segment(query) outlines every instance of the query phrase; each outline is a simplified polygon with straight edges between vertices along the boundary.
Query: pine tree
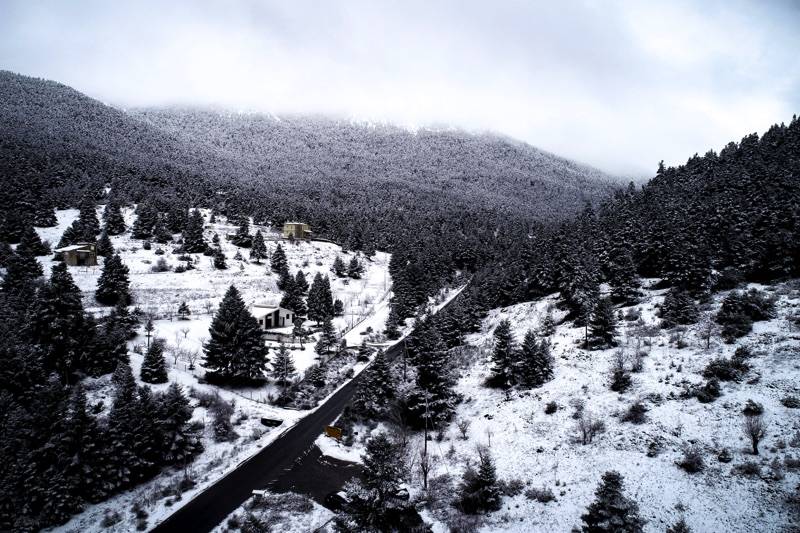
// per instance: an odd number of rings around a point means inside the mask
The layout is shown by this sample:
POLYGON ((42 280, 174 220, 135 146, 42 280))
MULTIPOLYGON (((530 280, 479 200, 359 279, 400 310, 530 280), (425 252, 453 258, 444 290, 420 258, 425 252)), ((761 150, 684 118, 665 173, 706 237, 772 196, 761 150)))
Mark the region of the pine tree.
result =
POLYGON ((275 273, 279 274, 283 274, 284 272, 288 272, 288 262, 284 251, 281 245, 282 244, 278 244, 275 250, 272 255, 271 260, 271 268, 275 273))
POLYGON ((665 328, 670 328, 679 325, 687 325, 695 323, 698 320, 699 314, 695 300, 689 292, 672 288, 666 293, 660 312, 662 321, 661 325, 665 328))
POLYGON ((48 370, 55 370, 65 382, 69 375, 77 368, 81 352, 93 333, 83 308, 81 292, 75 284, 64 263, 57 263, 52 267, 50 279, 40 287, 32 304, 28 315, 28 334, 31 340, 40 346, 45 351, 45 365, 48 370))
POLYGON ((323 277, 320 273, 317 273, 308 292, 307 305, 308 318, 315 321, 319 324, 326 318, 331 318, 333 315, 333 304, 329 281, 327 277, 323 277))
POLYGON ((168 380, 166 365, 164 358, 164 342, 160 339, 154 339, 151 343, 144 357, 140 371, 140 376, 142 381, 153 384, 166 383, 168 380))
POLYGON ((325 367, 319 364, 316 364, 311 366, 307 372, 306 377, 309 382, 313 385, 318 388, 324 386, 326 378, 325 367))
POLYGON ((131 235, 135 239, 147 240, 153 237, 153 231, 158 219, 158 212, 153 206, 146 202, 142 202, 137 206, 136 213, 137 217, 133 225, 131 235))
POLYGON ((37 227, 54 227, 58 224, 53 205, 47 200, 43 198, 36 206, 33 216, 33 225, 37 227))
POLYGON ((296 372, 292 355, 287 348, 281 341, 272 364, 272 375, 278 384, 285 385, 289 383, 295 374, 296 372))
POLYGON ((70 399, 68 417, 66 425, 65 443, 70 460, 64 473, 67 478, 71 480, 72 485, 80 485, 80 494, 90 502, 98 502, 107 496, 108 492, 106 486, 105 473, 104 440, 96 419, 89 413, 85 391, 80 383, 73 388, 70 399))
POLYGON ((199 211, 195 209, 190 213, 182 234, 183 242, 182 248, 185 253, 202 253, 206 251, 207 247, 203 233, 204 223, 202 215, 199 211))
POLYGON ((254 261, 256 264, 260 264, 262 260, 267 258, 267 252, 266 247, 263 236, 260 230, 257 230, 254 237, 253 236, 252 245, 249 255, 250 260, 254 261))
POLYGON ((360 278, 364 271, 364 267, 363 266, 355 255, 354 255, 348 265, 347 272, 347 276, 348 276, 354 279, 360 279, 360 278))
POLYGON ((153 237, 156 242, 162 244, 171 243, 173 239, 173 236, 163 216, 158 216, 153 230, 153 237))
POLYGON ((96 244, 96 251, 97 255, 107 258, 113 256, 115 252, 113 245, 105 228, 103 230, 96 244))
POLYGON ((332 265, 331 270, 338 277, 345 277, 347 274, 347 269, 341 257, 337 255, 332 265))
POLYGON ((89 315, 87 322, 89 327, 95 328, 96 332, 93 343, 84 347, 80 362, 80 366, 88 375, 96 377, 113 372, 119 363, 129 364, 127 345, 128 338, 125 329, 115 323, 107 321, 98 328, 94 326, 94 321, 89 315))
POLYGON ((496 470, 488 448, 478 447, 479 462, 477 472, 471 466, 465 471, 459 493, 459 504, 463 512, 470 514, 475 514, 481 512, 489 512, 499 510, 502 504, 502 495, 497 481, 496 470))
POLYGON ((121 302, 127 305, 131 300, 128 275, 128 267, 124 265, 119 255, 116 254, 106 259, 101 275, 98 279, 95 297, 99 303, 107 305, 114 305, 121 302))
POLYGON ((353 409, 367 419, 375 419, 385 413, 395 395, 393 379, 383 351, 379 350, 373 362, 366 370, 360 380, 353 398, 353 409))
POLYGON ((428 324, 423 324, 420 328, 418 345, 414 350, 418 353, 414 356, 413 363, 416 368, 416 377, 414 387, 408 396, 407 407, 410 425, 420 428, 427 427, 431 429, 438 427, 450 419, 459 398, 453 389, 455 382, 451 374, 449 358, 446 347, 438 332, 435 328, 428 324))
POLYGON ((526 334, 523 343, 519 352, 519 359, 518 363, 519 373, 519 381, 524 385, 528 387, 538 387, 542 385, 553 378, 553 359, 550 350, 550 346, 546 339, 539 341, 533 331, 529 330, 526 334))
POLYGON ((639 282, 636 272, 636 268, 632 258, 630 252, 626 250, 616 250, 609 271, 608 281, 611 286, 611 295, 612 301, 619 303, 630 304, 635 303, 640 295, 639 290, 639 282))
POLYGON ((250 381, 263 379, 267 363, 267 349, 262 338, 258 323, 247 309, 237 289, 232 284, 226 293, 212 322, 209 333, 210 337, 204 348, 205 352, 205 367, 211 372, 226 380, 239 380, 250 381))
POLYGON ((552 313, 549 309, 545 315, 542 319, 539 330, 539 335, 542 337, 549 337, 554 334, 556 330, 556 326, 554 318, 552 313))
POLYGON ((43 270, 38 260, 24 249, 22 253, 14 253, 6 262, 6 272, 1 286, 4 291, 20 290, 30 282, 38 278, 43 275, 43 270))
POLYGON ((495 345, 492 355, 492 375, 490 379, 493 384, 503 389, 507 389, 513 384, 514 378, 515 344, 511 330, 510 322, 507 320, 502 320, 495 329, 494 336, 495 345))
POLYGON ((213 264, 214 268, 220 270, 224 270, 228 268, 227 265, 226 258, 220 247, 214 248, 213 264))
POLYGON ((587 508, 587 512, 581 516, 584 525, 581 530, 585 533, 642 533, 645 522, 639 515, 638 505, 633 501, 625 496, 623 492, 623 478, 617 471, 609 471, 602 475, 602 480, 595 493, 595 501, 587 508))
POLYGON ((251 247, 254 238, 249 234, 250 228, 249 216, 242 216, 241 221, 236 233, 231 240, 231 241, 235 246, 247 248, 251 247))
POLYGON ((159 412, 159 430, 163 438, 161 448, 163 455, 163 459, 166 464, 184 464, 193 456, 200 452, 203 448, 197 437, 190 431, 189 422, 192 416, 192 410, 189 405, 189 400, 184 394, 178 383, 172 381, 160 403, 159 412))
POLYGON ((190 309, 185 301, 178 306, 177 312, 178 315, 181 320, 187 320, 191 314, 190 309))
POLYGON ((388 339, 395 340, 399 338, 401 334, 399 330, 400 320, 393 306, 392 307, 387 318, 385 326, 384 333, 388 339))
POLYGON ((120 363, 117 367, 112 378, 115 388, 112 406, 108 416, 108 421, 106 455, 109 461, 107 479, 111 491, 115 492, 132 485, 139 479, 145 466, 145 462, 131 445, 136 439, 141 421, 138 408, 137 386, 130 368, 127 364, 120 363))
POLYGON ((111 326, 119 330, 127 341, 136 337, 139 324, 139 319, 138 315, 132 314, 129 310, 127 305, 119 301, 116 306, 106 318, 106 322, 111 326))
POLYGON ((65 230, 56 247, 57 248, 61 248, 80 242, 84 240, 81 231, 78 221, 76 220, 65 230))
POLYGON ((606 299, 601 299, 595 308, 590 320, 589 327, 590 337, 589 344, 596 348, 606 348, 616 346, 615 334, 616 335, 617 320, 615 312, 610 300, 606 299))
POLYGON ((188 212, 185 205, 175 205, 167 212, 166 223, 171 233, 182 233, 186 226, 188 219, 188 212))
POLYGON ((304 273, 302 270, 298 270, 295 276, 295 285, 298 293, 301 297, 306 295, 309 290, 309 286, 304 273))
POLYGON ((28 226, 24 231, 21 237, 20 242, 17 248, 17 253, 35 256, 43 256, 50 253, 50 248, 43 243, 33 226, 28 226))
POLYGON ((112 200, 106 206, 103 212, 104 229, 108 235, 120 235, 126 231, 126 224, 120 206, 117 202, 112 200))
POLYGON ((333 316, 343 316, 344 314, 344 305, 342 301, 338 299, 336 299, 333 303, 333 316))
POLYGON ((88 240, 93 242, 100 230, 100 224, 96 212, 96 204, 94 198, 88 194, 83 197, 80 207, 78 220, 85 236, 88 240))
POLYGON ((692 531, 682 516, 676 523, 671 526, 667 528, 666 533, 691 533, 692 531))

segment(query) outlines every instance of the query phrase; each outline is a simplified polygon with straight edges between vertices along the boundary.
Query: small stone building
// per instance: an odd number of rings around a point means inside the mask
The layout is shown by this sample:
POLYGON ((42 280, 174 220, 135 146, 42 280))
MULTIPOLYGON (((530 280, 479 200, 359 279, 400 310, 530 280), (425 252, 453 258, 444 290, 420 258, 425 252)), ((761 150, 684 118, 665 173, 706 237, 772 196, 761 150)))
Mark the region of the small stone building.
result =
POLYGON ((287 239, 291 238, 296 239, 301 239, 306 240, 311 238, 312 232, 308 224, 299 222, 285 222, 283 226, 283 237, 287 239))
POLYGON ((63 261, 69 266, 97 266, 97 260, 96 245, 93 243, 78 243, 53 250, 56 253, 61 254, 63 261))
POLYGON ((295 315, 293 311, 277 306, 272 306, 256 304, 251 307, 251 313, 256 319, 261 329, 264 330, 293 326, 295 315))

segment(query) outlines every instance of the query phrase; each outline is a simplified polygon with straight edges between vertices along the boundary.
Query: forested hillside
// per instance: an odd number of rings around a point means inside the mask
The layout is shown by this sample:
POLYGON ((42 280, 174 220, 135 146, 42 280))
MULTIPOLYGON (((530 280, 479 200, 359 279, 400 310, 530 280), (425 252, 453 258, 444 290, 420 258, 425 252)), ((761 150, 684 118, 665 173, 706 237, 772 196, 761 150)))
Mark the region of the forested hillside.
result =
POLYGON ((453 130, 423 130, 413 133, 396 127, 355 124, 316 117, 279 117, 184 110, 121 112, 57 83, 1 72, 0 77, 0 144, 0 174, 11 193, 3 197, 5 239, 14 242, 37 208, 75 206, 86 191, 98 198, 104 184, 111 183, 118 202, 148 202, 163 212, 178 206, 207 206, 222 214, 252 214, 259 223, 299 219, 310 223, 317 235, 327 237, 355 249, 383 249, 397 253, 393 271, 409 303, 399 310, 406 316, 457 269, 473 269, 484 263, 499 260, 522 242, 534 223, 564 219, 579 211, 585 204, 606 196, 620 183, 598 171, 498 136, 470 134, 453 130))

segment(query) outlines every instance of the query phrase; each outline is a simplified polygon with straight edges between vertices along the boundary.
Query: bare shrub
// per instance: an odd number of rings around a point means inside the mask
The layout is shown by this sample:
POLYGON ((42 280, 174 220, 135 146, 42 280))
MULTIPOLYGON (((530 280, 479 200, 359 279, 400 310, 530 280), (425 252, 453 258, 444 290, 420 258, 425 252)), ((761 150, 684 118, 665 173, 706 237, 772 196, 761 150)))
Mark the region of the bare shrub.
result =
POLYGON ((760 442, 766 434, 768 424, 763 414, 749 415, 746 414, 742 429, 746 437, 750 439, 753 454, 758 456, 759 452, 758 446, 760 442))
POLYGON ((696 446, 687 446, 684 450, 682 459, 675 464, 689 473, 696 473, 702 471, 705 467, 705 463, 700 449, 696 446))
POLYGON ((529 500, 533 500, 537 501, 541 503, 547 503, 556 499, 554 494, 550 488, 545 487, 541 488, 531 488, 525 491, 525 495, 529 500))
POLYGON ((456 426, 458 430, 461 435, 462 440, 468 440, 468 435, 469 429, 471 425, 471 421, 468 419, 462 419, 464 418, 456 420, 456 426))
POLYGON ((591 443, 596 435, 605 431, 605 423, 601 420, 596 419, 592 413, 584 409, 578 419, 576 424, 579 434, 579 439, 582 445, 586 445, 591 443))

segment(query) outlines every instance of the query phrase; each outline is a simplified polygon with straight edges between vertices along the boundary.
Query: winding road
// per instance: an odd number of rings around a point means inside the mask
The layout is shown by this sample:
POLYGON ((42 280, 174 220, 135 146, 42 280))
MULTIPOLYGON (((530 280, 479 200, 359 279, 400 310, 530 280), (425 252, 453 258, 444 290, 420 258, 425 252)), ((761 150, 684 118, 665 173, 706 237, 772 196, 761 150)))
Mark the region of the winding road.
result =
MULTIPOLYGON (((296 459, 308 450, 327 425, 331 423, 342 411, 353 395, 362 372, 330 397, 314 411, 306 416, 277 439, 200 493, 153 529, 154 533, 197 533, 211 531, 244 503, 251 495, 253 490, 267 488, 291 468, 296 459)), ((400 342, 389 348, 386 353, 389 361, 402 353, 404 345, 400 342)))

